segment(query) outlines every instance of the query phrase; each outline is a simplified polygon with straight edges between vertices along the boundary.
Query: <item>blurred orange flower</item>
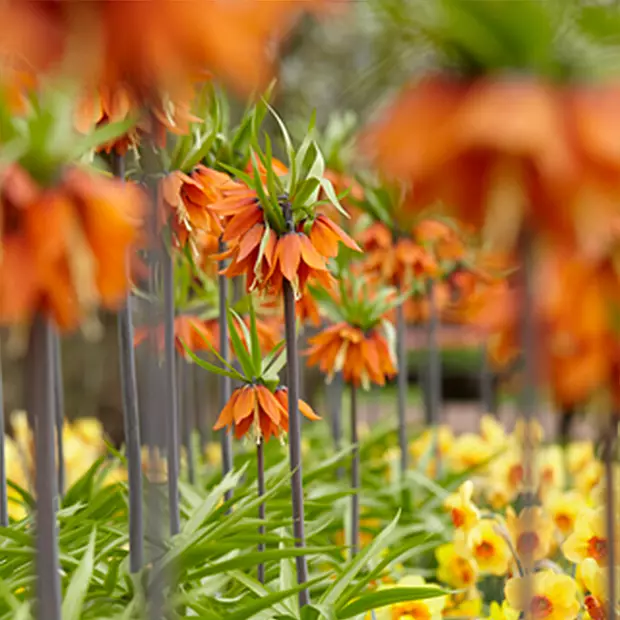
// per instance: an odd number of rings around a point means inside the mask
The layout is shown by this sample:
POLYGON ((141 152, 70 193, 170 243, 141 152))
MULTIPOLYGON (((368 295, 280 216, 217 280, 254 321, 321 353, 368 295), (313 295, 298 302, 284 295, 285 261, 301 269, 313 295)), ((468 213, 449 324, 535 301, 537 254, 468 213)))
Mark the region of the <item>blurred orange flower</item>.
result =
POLYGON ((481 229, 485 226, 488 236, 504 248, 513 243, 522 225, 556 240, 575 242, 588 251, 599 254, 605 250, 610 218, 620 210, 620 151, 614 147, 620 137, 620 88, 616 85, 559 87, 529 78, 483 78, 468 80, 435 73, 408 88, 368 132, 362 143, 386 174, 412 183, 415 189, 408 204, 419 211, 437 202, 454 211, 458 218, 481 229))
POLYGON ((172 86, 189 82, 195 73, 207 69, 226 81, 239 92, 246 93, 265 87, 274 70, 275 48, 305 10, 321 10, 324 2, 266 2, 259 0, 243 0, 216 2, 209 0, 120 2, 116 0, 94 0, 86 3, 78 0, 25 2, 21 0, 7 0, 0 8, 3 34, 0 51, 7 55, 23 58, 38 71, 46 71, 62 63, 64 68, 87 79, 91 84, 126 85, 140 101, 148 101, 154 92, 170 90, 172 86))
POLYGON ((121 302, 129 286, 126 265, 127 252, 137 239, 140 219, 144 204, 142 192, 136 186, 88 173, 78 168, 66 168, 55 186, 42 188, 19 166, 13 165, 4 169, 0 176, 0 189, 2 252, 0 259, 0 321, 9 323, 29 320, 35 312, 42 311, 50 314, 61 329, 75 327, 100 305, 113 308, 121 302))

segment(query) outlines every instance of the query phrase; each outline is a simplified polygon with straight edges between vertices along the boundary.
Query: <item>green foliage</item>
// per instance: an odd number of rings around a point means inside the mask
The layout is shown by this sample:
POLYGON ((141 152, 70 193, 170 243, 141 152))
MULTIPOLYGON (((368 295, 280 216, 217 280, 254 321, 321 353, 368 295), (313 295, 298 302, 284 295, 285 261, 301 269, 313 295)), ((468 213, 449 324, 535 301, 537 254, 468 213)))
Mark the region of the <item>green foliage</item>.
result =
MULTIPOLYGON (((293 543, 289 480, 284 448, 274 441, 265 445, 266 495, 260 499, 256 492, 256 464, 252 451, 236 455, 235 471, 222 480, 218 469, 202 464, 198 487, 181 483, 182 529, 162 550, 147 543, 146 552, 151 561, 138 576, 128 572, 127 490, 126 483, 106 484, 106 475, 119 462, 100 459, 68 490, 59 513, 63 600, 63 619, 144 618, 146 590, 154 584, 163 587, 170 619, 190 614, 216 620, 261 618, 318 619, 361 618, 365 612, 383 604, 441 594, 440 590, 427 591, 429 587, 376 590, 372 585, 385 574, 394 574, 398 565, 432 566, 432 551, 443 539, 445 518, 437 512, 434 492, 417 483, 414 502, 404 511, 399 506, 403 482, 386 479, 385 461, 377 458, 397 442, 394 429, 382 425, 361 441, 363 531, 373 539, 354 560, 348 560, 346 547, 341 546, 350 493, 347 481, 335 478, 335 470, 348 464, 350 447, 333 456, 326 424, 315 424, 307 430, 308 451, 304 463, 307 540, 305 552, 309 560, 312 606, 302 611, 298 607, 294 559, 301 551, 293 543), (266 502, 265 534, 259 535, 258 505, 266 502), (258 561, 266 564, 266 581, 263 586, 254 578, 258 561), (225 493, 233 488, 233 500, 225 501, 225 493), (267 550, 261 554, 257 549, 261 541, 267 550)), ((31 516, 0 531, 0 619, 31 618, 31 601, 35 600, 33 520, 31 516)), ((148 491, 164 492, 166 485, 145 482, 148 491)), ((409 493, 414 489, 411 479, 404 483, 409 493)), ((445 483, 448 489, 457 485, 459 480, 445 483)))

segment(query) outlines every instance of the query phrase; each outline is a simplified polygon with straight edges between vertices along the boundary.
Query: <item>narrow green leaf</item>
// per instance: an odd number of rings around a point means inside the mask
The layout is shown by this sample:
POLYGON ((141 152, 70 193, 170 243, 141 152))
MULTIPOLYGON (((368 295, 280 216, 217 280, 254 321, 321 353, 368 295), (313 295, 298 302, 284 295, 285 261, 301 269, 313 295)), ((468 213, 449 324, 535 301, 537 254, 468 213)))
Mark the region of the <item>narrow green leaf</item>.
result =
POLYGON ((377 591, 363 595, 358 598, 337 611, 336 615, 339 620, 343 620, 354 617, 374 609, 402 602, 422 600, 444 596, 448 596, 447 592, 438 587, 428 586, 413 586, 409 587, 401 586, 395 586, 395 587, 377 591))
POLYGON ((250 331, 251 353, 255 369, 260 369, 262 365, 262 357, 257 329, 255 307, 250 298, 249 303, 250 331))
MULTIPOLYGON (((255 371, 252 359, 246 347, 242 341, 235 323, 239 323, 239 328, 243 331, 248 329, 238 315, 231 309, 227 305, 227 319, 229 330, 229 334, 232 344, 233 350, 242 368, 244 375, 250 380, 257 375, 260 368, 255 371)), ((246 340, 249 342, 249 338, 246 340)))
POLYGON ((94 565, 94 554, 96 535, 96 529, 93 528, 87 548, 79 564, 72 577, 66 592, 62 605, 62 616, 63 620, 80 620, 85 599, 90 583, 94 565))
POLYGON ((331 585, 327 589, 320 601, 322 604, 331 605, 338 608, 348 601, 340 601, 340 598, 350 584, 353 578, 361 571, 368 561, 379 555, 389 544, 400 517, 400 510, 393 521, 366 547, 348 563, 343 571, 331 585))

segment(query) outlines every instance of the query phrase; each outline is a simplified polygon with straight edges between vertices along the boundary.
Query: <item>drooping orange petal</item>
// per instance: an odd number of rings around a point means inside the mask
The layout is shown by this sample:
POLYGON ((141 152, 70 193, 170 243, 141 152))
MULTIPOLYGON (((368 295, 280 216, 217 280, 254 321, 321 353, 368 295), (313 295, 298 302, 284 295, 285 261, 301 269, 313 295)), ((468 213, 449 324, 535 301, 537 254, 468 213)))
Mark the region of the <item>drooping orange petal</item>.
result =
POLYGON ((280 415, 281 405, 272 393, 264 386, 259 385, 255 388, 260 406, 262 410, 272 421, 275 425, 279 425, 281 414, 280 415))
POLYGON ((356 241, 352 238, 339 226, 335 223, 327 216, 320 215, 317 219, 321 221, 321 223, 332 231, 345 246, 355 251, 360 252, 362 251, 356 241))
POLYGON ((256 224, 263 221, 263 211, 258 207, 251 209, 247 209, 234 216, 226 226, 224 233, 222 236, 222 240, 227 242, 236 239, 243 234, 246 233, 256 224))
POLYGON ((281 271, 283 275, 289 282, 293 282, 296 278, 301 258, 301 247, 299 235, 296 233, 288 233, 279 239, 276 250, 281 271))
POLYGON ((300 233, 298 235, 301 251, 301 257, 304 263, 313 269, 324 270, 326 267, 324 258, 319 254, 306 235, 300 233))
POLYGON ((237 390, 239 394, 234 411, 234 418, 235 424, 239 424, 243 420, 253 415, 256 399, 255 388, 247 386, 237 390))
POLYGON ((321 420, 321 417, 316 414, 310 406, 306 402, 299 398, 298 404, 300 413, 310 420, 313 421, 321 420))
POLYGON ((240 391, 239 389, 234 391, 229 400, 222 410, 212 430, 219 430, 227 426, 231 426, 233 422, 233 418, 236 410, 236 404, 239 397, 240 391))
POLYGON ((265 228, 263 223, 256 224, 244 235, 239 244, 239 253, 236 259, 239 261, 245 258, 260 244, 265 228))

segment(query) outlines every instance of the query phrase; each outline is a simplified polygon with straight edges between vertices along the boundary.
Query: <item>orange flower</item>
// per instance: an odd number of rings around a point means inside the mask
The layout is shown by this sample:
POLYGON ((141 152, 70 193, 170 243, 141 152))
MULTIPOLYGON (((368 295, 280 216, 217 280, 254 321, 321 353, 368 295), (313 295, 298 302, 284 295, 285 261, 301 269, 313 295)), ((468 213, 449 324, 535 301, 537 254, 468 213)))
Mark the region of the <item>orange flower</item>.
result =
POLYGON ((143 199, 141 191, 135 186, 89 174, 77 168, 67 168, 56 186, 41 189, 21 167, 11 165, 3 171, 0 180, 2 254, 0 258, 0 320, 7 322, 28 321, 36 311, 48 312, 61 328, 75 327, 99 305, 112 308, 122 301, 129 285, 126 273, 126 258, 128 250, 136 240, 143 199))
POLYGON ((443 222, 437 220, 427 219, 419 223, 414 230, 414 237, 417 242, 424 245, 430 245, 435 255, 438 260, 458 261, 464 258, 465 254, 465 248, 463 242, 459 237, 455 230, 443 222))
MULTIPOLYGON (((611 302, 617 304, 617 278, 602 264, 590 262, 567 251, 556 248, 540 256, 541 267, 533 284, 534 315, 538 337, 536 352, 540 377, 550 382, 556 401, 562 405, 581 404, 597 390, 608 384, 614 372, 617 343, 611 332, 609 309, 611 302)), ((489 352, 494 362, 504 365, 513 361, 519 353, 519 300, 521 292, 517 287, 510 287, 506 281, 500 281, 471 295, 469 300, 472 319, 490 334, 489 352)))
MULTIPOLYGON (((174 325, 175 347, 178 352, 186 357, 185 345, 193 352, 212 349, 219 350, 219 330, 217 320, 210 320, 206 321, 197 316, 187 315, 182 315, 175 318, 174 325)), ((134 339, 134 346, 138 346, 148 338, 149 331, 148 327, 140 327, 135 330, 134 339)), ((156 330, 156 346, 158 351, 163 352, 165 345, 165 336, 164 325, 159 325, 156 330)))
MULTIPOLYGON (((226 427, 230 428, 234 427, 235 436, 238 440, 252 430, 256 441, 262 438, 265 442, 272 436, 279 437, 281 433, 288 431, 288 395, 285 388, 279 388, 274 395, 265 385, 248 385, 236 389, 220 414, 213 429, 218 430, 226 427)), ((305 402, 300 400, 299 404, 300 412, 311 420, 320 419, 305 402)))
POLYGON ((591 252, 605 251, 601 238, 605 238, 611 217, 618 213, 620 193, 620 152, 611 145, 616 143, 620 89, 616 85, 591 87, 557 86, 528 78, 483 78, 462 80, 438 74, 429 76, 405 91, 380 122, 370 129, 365 138, 365 145, 385 173, 411 183, 416 188, 409 201, 411 208, 422 209, 440 201, 461 219, 480 228, 486 223, 491 236, 505 247, 513 242, 522 223, 551 238, 576 242, 591 252))
POLYGON ((193 97, 193 88, 185 87, 188 92, 176 93, 173 98, 169 95, 151 98, 147 116, 143 114, 143 107, 127 87, 117 84, 109 86, 104 84, 97 88, 87 91, 80 99, 76 110, 75 125, 77 130, 85 134, 91 132, 95 127, 126 120, 132 115, 139 119, 138 124, 126 134, 99 147, 97 151, 109 153, 113 151, 124 156, 129 148, 136 145, 141 134, 150 135, 161 149, 166 145, 167 132, 179 135, 189 134, 191 122, 198 122, 202 120, 191 113, 191 104, 193 97))
POLYGON ((321 371, 327 374, 331 378, 337 372, 342 371, 345 381, 356 386, 366 385, 370 382, 380 385, 384 385, 386 380, 394 376, 396 371, 392 353, 386 339, 376 327, 365 333, 360 329, 344 322, 331 326, 309 339, 310 348, 305 352, 308 357, 308 365, 318 365, 321 371))
MULTIPOLYGON (((125 84, 142 101, 149 100, 154 91, 170 91, 172 86, 189 82, 197 71, 207 68, 243 94, 262 88, 268 83, 274 68, 274 45, 280 42, 302 12, 299 2, 264 2, 260 0, 246 0, 231 2, 213 2, 209 0, 191 0, 181 3, 170 0, 153 0, 138 2, 119 2, 115 0, 93 0, 87 3, 71 0, 59 3, 54 0, 41 0, 35 3, 9 0, 0 7, 3 30, 0 52, 24 59, 39 71, 51 69, 63 60, 72 72, 96 84, 125 84)), ((303 10, 316 9, 322 3, 303 3, 303 10)))
POLYGON ((306 291, 301 296, 296 303, 296 314, 302 325, 309 323, 310 324, 316 327, 320 326, 321 322, 319 307, 316 301, 310 293, 306 291))
POLYGON ((354 251, 361 252, 361 249, 355 241, 341 228, 325 215, 318 215, 315 219, 311 226, 309 237, 312 244, 321 255, 325 257, 333 257, 337 256, 339 242, 354 251))
POLYGON ((367 254, 364 264, 366 273, 376 274, 386 283, 405 289, 410 288, 415 281, 425 281, 427 277, 437 276, 438 267, 433 257, 423 248, 410 239, 401 238, 383 249, 377 249, 367 254))

